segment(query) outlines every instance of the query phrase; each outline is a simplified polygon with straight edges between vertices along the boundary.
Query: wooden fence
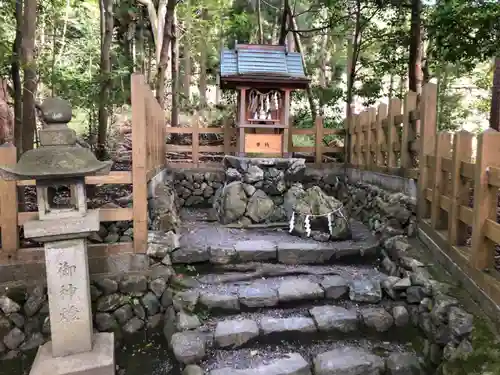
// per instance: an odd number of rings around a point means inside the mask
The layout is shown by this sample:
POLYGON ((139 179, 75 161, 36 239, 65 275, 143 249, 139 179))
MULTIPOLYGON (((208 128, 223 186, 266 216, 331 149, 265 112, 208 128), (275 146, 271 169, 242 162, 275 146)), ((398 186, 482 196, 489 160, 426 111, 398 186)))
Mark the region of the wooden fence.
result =
MULTIPOLYGON (((170 161, 168 164, 169 168, 183 169, 188 168, 196 168, 219 167, 221 162, 209 162, 200 160, 205 153, 225 155, 236 154, 236 146, 234 139, 236 132, 236 128, 231 127, 230 123, 226 121, 222 128, 208 127, 200 127, 199 121, 194 120, 191 127, 170 127, 166 128, 166 133, 171 134, 191 134, 192 138, 191 145, 186 145, 166 144, 166 152, 187 153, 192 159, 188 162, 176 162, 170 161), (200 145, 200 134, 222 134, 223 140, 222 145, 200 145)), ((309 153, 313 155, 315 164, 323 164, 325 153, 339 154, 344 152, 343 147, 328 146, 323 141, 323 137, 330 135, 345 135, 345 129, 338 129, 324 128, 324 122, 322 117, 317 117, 313 128, 303 128, 291 127, 288 136, 289 137, 283 141, 288 142, 288 151, 290 154, 297 153, 309 153), (293 135, 311 135, 314 139, 314 146, 295 146, 293 135)))
MULTIPOLYGON (((417 94, 413 92, 408 92, 403 102, 398 98, 389 99, 389 104, 382 103, 376 108, 369 108, 347 120, 347 143, 349 147, 347 158, 351 166, 355 168, 400 175, 416 179, 418 170, 412 166, 412 154, 418 153, 418 145, 416 141, 416 134, 422 103, 417 106, 417 94)), ((427 86, 423 89, 429 91, 431 87, 427 86)), ((428 111, 435 111, 434 107, 428 111)))
MULTIPOLYGON (((100 208, 99 213, 101 222, 120 221, 133 221, 134 242, 108 245, 90 245, 89 254, 105 255, 115 253, 137 252, 142 253, 146 251, 148 223, 147 200, 148 196, 147 187, 148 182, 165 164, 165 122, 163 113, 149 87, 144 81, 144 76, 133 74, 132 82, 132 171, 114 171, 106 176, 94 176, 86 178, 86 184, 91 185, 118 184, 132 184, 133 192, 133 208, 100 208)), ((19 212, 18 207, 17 186, 33 186, 35 181, 31 180, 15 181, 0 180, 0 219, 1 237, 0 264, 19 263, 43 260, 43 249, 19 249, 19 228, 23 226, 26 221, 38 218, 38 212, 19 212)), ((12 165, 16 163, 16 147, 1 147, 0 152, 0 165, 12 165)))
POLYGON ((500 244, 500 226, 497 215, 498 193, 500 186, 500 133, 490 129, 477 136, 463 130, 454 134, 437 131, 437 85, 429 83, 424 86, 419 102, 415 92, 407 92, 403 104, 399 98, 390 99, 388 104, 381 104, 376 108, 369 108, 347 121, 348 162, 351 167, 359 169, 398 175, 418 180, 417 212, 419 228, 435 242, 494 302, 500 305, 500 273, 496 270, 495 257, 500 244), (473 143, 476 137, 477 143, 475 158, 473 154, 473 143))
MULTIPOLYGON (((500 274, 496 269, 495 259, 496 249, 500 243, 500 226, 497 215, 498 205, 498 191, 500 187, 500 132, 489 129, 477 136, 467 131, 461 131, 454 134, 447 132, 436 132, 435 116, 426 116, 422 119, 420 136, 422 140, 420 153, 418 195, 418 212, 419 228, 438 244, 441 249, 482 289, 486 292, 493 301, 500 305, 500 274), (473 155, 473 140, 477 138, 476 155, 473 155)), ((424 99, 424 105, 435 106, 436 98, 436 90, 435 85, 424 99)))

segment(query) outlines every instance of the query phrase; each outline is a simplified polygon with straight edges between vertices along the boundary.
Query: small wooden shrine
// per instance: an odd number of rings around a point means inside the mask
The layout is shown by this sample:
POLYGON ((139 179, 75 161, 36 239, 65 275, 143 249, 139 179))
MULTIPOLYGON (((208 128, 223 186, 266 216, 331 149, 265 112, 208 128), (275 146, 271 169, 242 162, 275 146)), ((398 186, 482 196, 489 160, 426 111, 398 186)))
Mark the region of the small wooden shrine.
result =
POLYGON ((237 107, 237 123, 238 132, 237 147, 239 156, 243 156, 247 153, 288 156, 289 119, 290 113, 290 95, 292 90, 307 88, 310 81, 305 75, 300 53, 287 51, 286 46, 278 45, 266 45, 236 44, 235 50, 225 49, 221 52, 220 74, 219 81, 221 89, 228 89, 237 90, 238 94, 237 107))

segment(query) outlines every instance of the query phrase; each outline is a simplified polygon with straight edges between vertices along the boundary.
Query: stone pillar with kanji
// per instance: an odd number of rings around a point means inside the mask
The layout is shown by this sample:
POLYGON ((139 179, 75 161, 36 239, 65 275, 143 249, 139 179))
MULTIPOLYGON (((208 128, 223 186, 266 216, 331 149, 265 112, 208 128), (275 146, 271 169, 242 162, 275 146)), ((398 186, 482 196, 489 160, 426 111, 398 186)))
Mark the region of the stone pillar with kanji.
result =
POLYGON ((44 124, 43 128, 39 133, 40 147, 24 153, 14 167, 0 166, 0 175, 6 179, 35 179, 38 209, 38 219, 26 222, 24 226, 24 236, 44 244, 51 331, 51 341, 40 347, 31 370, 30 375, 64 375, 68 374, 89 375, 111 375, 115 373, 114 354, 114 333, 94 333, 93 330, 87 250, 87 238, 91 233, 99 230, 99 210, 87 210, 85 189, 85 176, 108 174, 112 163, 97 160, 91 150, 76 145, 76 133, 66 125, 72 118, 72 109, 66 101, 56 98, 48 98, 40 107, 44 124), (70 197, 58 197, 50 192, 55 189, 63 189, 69 193, 70 197))

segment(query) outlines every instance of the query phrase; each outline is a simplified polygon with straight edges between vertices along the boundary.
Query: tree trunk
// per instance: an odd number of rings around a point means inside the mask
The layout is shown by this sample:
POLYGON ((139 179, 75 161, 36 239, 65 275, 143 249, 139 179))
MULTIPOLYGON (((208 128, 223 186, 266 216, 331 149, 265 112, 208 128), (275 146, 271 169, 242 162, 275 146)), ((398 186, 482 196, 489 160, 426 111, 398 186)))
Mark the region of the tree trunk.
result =
MULTIPOLYGON (((301 46, 299 47, 296 39, 301 37, 292 30, 296 30, 295 21, 292 14, 290 6, 287 11, 288 15, 288 22, 289 28, 288 26, 287 41, 287 47, 288 51, 292 52, 297 51, 302 50, 301 46)), ((287 0, 287 4, 289 5, 288 2, 287 0)))
MULTIPOLYGON (((200 69, 199 82, 199 86, 200 104, 201 108, 206 107, 207 103, 206 93, 207 89, 207 70, 206 72, 207 64, 207 44, 206 39, 200 38, 200 61, 199 65, 200 69)), ((206 21, 208 18, 208 9, 204 8, 201 15, 202 21, 206 21)))
POLYGON ((187 12, 185 22, 185 30, 183 40, 184 40, 183 47, 183 70, 184 74, 183 79, 183 96, 188 104, 190 100, 191 74, 192 74, 191 59, 190 41, 191 35, 191 11, 190 0, 187 0, 186 3, 187 12))
MULTIPOLYGON (((286 10, 289 16, 290 26, 290 31, 294 38, 294 43, 298 53, 300 53, 304 69, 306 76, 309 76, 308 70, 304 56, 303 51, 302 45, 299 34, 294 30, 297 30, 296 20, 292 16, 291 8, 289 6, 288 0, 285 1, 285 6, 287 6, 286 10)), ((309 85, 306 90, 307 95, 310 106, 311 114, 314 123, 317 113, 315 105, 311 87, 309 85)))
POLYGON ((422 72, 421 68, 422 60, 422 32, 421 17, 422 5, 421 0, 412 0, 411 11, 411 28, 410 32, 411 38, 410 43, 408 72, 409 74, 409 89, 421 95, 422 77, 422 72))
POLYGON ((288 11, 288 9, 287 4, 288 4, 287 0, 282 0, 282 10, 283 8, 282 14, 280 27, 280 31, 278 43, 280 45, 284 45, 286 40, 288 27, 287 29, 288 11))
POLYGON ((136 44, 136 67, 140 73, 145 74, 145 37, 144 33, 145 23, 142 12, 141 11, 139 18, 138 30, 136 44))
POLYGON ((271 40, 271 44, 278 44, 279 42, 279 14, 277 10, 276 11, 273 22, 272 29, 271 40))
POLYGON ((22 32, 23 10, 23 0, 17 0, 15 7, 16 29, 16 34, 13 46, 13 57, 11 67, 11 73, 13 84, 14 92, 13 96, 14 100, 14 144, 17 149, 17 153, 18 159, 22 152, 22 136, 23 132, 22 125, 22 91, 20 73, 20 62, 21 54, 22 32))
MULTIPOLYGON (((356 69, 359 52, 359 40, 361 32, 361 5, 360 0, 357 0, 356 3, 354 19, 354 26, 352 20, 348 21, 352 25, 354 29, 348 37, 347 44, 347 65, 346 69, 347 81, 346 104, 346 111, 345 109, 347 124, 346 124, 349 129, 352 119, 352 110, 354 95, 354 85, 356 78, 356 69)), ((345 153, 345 161, 348 163, 352 163, 352 155, 350 154, 351 144, 352 141, 350 136, 346 136, 344 155, 345 153)))
POLYGON ((165 75, 168 69, 169 58, 170 44, 172 37, 172 26, 174 18, 174 13, 176 4, 176 0, 168 0, 166 13, 165 16, 164 30, 162 46, 161 51, 160 58, 157 69, 156 96, 157 100, 162 108, 166 107, 165 106, 165 75))
POLYGON ((490 116, 490 122, 489 120, 490 127, 500 132, 500 57, 496 57, 495 60, 492 91, 492 96, 490 116))
MULTIPOLYGON (((326 90, 328 85, 327 72, 326 73, 327 67, 327 63, 329 59, 329 53, 328 46, 329 34, 325 33, 323 37, 322 42, 320 54, 319 79, 319 84, 322 89, 326 90)), ((320 116, 324 116, 324 108, 325 104, 324 99, 324 95, 320 95, 319 112, 320 116)))
POLYGON ((261 11, 261 1, 259 0, 257 0, 257 10, 258 30, 258 37, 259 41, 257 42, 260 44, 264 44, 263 23, 261 11))
POLYGON ((161 57, 162 44, 164 39, 166 16, 167 9, 166 8, 166 0, 160 0, 159 2, 157 16, 158 23, 157 26, 157 36, 155 37, 156 49, 156 59, 157 65, 161 57))
POLYGON ((101 159, 106 158, 106 147, 108 120, 108 107, 109 95, 111 88, 111 47, 113 35, 113 0, 100 0, 101 30, 100 72, 101 78, 99 99, 98 116, 99 121, 97 139, 97 156, 101 159))
POLYGON ((172 92, 172 97, 171 120, 171 127, 178 127, 179 105, 179 91, 178 93, 179 83, 178 70, 179 62, 178 58, 177 23, 175 12, 174 13, 172 25, 171 54, 172 63, 171 64, 172 92))
POLYGON ((37 6, 36 1, 27 1, 24 7, 23 28, 22 26, 23 33, 21 45, 22 49, 24 73, 23 96, 23 115, 22 119, 23 123, 22 148, 23 153, 29 150, 33 149, 34 134, 36 130, 35 101, 35 95, 37 87, 37 83, 36 66, 34 56, 35 39, 37 12, 37 6))
MULTIPOLYGON (((219 44, 219 56, 221 56, 222 52, 224 49, 224 23, 223 14, 221 14, 220 21, 220 32, 219 39, 220 37, 219 44)), ((220 84, 216 84, 216 103, 218 106, 221 102, 222 96, 222 91, 220 87, 220 84)))

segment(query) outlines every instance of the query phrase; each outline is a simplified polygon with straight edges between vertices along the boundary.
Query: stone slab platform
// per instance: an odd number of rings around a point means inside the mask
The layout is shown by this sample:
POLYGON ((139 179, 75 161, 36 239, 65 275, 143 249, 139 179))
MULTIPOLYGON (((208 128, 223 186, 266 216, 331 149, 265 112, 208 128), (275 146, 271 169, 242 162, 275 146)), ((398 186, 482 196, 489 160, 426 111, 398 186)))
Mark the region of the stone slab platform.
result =
POLYGON ((29 375, 115 375, 114 346, 114 338, 113 333, 98 333, 94 335, 94 342, 92 351, 63 357, 53 358, 52 353, 51 342, 49 342, 39 348, 29 375))
POLYGON ((357 221, 352 221, 353 238, 350 240, 330 242, 319 242, 309 238, 300 238, 291 236, 285 228, 275 229, 236 229, 223 226, 219 224, 203 221, 203 210, 192 211, 184 210, 183 225, 181 231, 180 248, 171 254, 172 262, 178 264, 185 264, 205 262, 216 264, 241 263, 255 261, 260 262, 264 261, 288 264, 321 264, 331 262, 344 257, 368 257, 377 255, 378 243, 367 227, 357 221))

